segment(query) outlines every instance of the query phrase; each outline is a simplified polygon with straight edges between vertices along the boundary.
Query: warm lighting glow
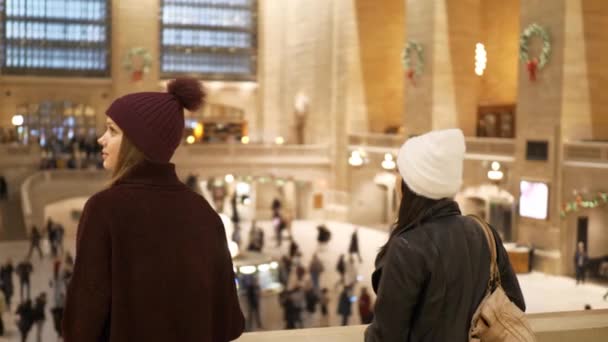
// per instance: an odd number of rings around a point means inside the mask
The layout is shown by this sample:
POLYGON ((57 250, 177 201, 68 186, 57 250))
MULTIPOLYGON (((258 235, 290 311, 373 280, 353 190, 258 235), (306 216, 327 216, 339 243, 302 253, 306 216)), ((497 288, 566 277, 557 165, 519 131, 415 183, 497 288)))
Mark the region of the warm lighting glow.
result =
POLYGON ((196 140, 194 136, 191 135, 186 138, 186 142, 189 144, 193 144, 195 141, 196 140))
POLYGON ((497 171, 499 170, 501 166, 499 162, 495 161, 491 163, 491 168, 493 171, 497 171))
POLYGON ((499 181, 503 179, 504 175, 502 171, 496 171, 492 170, 487 172, 488 179, 495 181, 499 181))
POLYGON ((393 155, 390 153, 386 153, 382 162, 381 165, 385 170, 394 170, 396 166, 393 155))
POLYGON ((476 43, 475 56, 475 72, 478 76, 482 76, 486 68, 487 62, 487 53, 484 45, 480 43, 476 43))
POLYGON ((226 184, 227 183, 232 183, 234 180, 235 179, 233 175, 231 174, 227 174, 225 177, 226 184))
POLYGON ((281 136, 279 136, 275 138, 275 143, 278 145, 283 145, 285 141, 283 137, 281 136))
POLYGON ((270 268, 273 269, 277 269, 278 267, 278 262, 274 261, 270 263, 270 268))
POLYGON ((242 144, 249 144, 250 140, 251 139, 247 136, 243 136, 241 139, 242 144))
POLYGON ((259 266, 258 264, 257 270, 260 272, 265 272, 269 270, 270 268, 269 264, 260 264, 259 266))
POLYGON ((239 269, 240 273, 244 274, 246 275, 255 273, 256 269, 256 267, 254 266, 241 266, 239 269))
POLYGON ((197 139, 201 139, 204 134, 204 127, 202 123, 197 123, 194 129, 194 135, 197 139))
POLYGON ((364 152, 360 150, 356 150, 352 151, 350 156, 348 160, 350 166, 359 166, 363 165, 364 161, 364 152))
POLYGON ((21 115, 14 115, 12 118, 12 124, 15 126, 21 126, 24 122, 24 117, 21 115))
POLYGON ((495 181, 499 181, 503 179, 504 177, 504 173, 500 170, 501 166, 500 162, 494 161, 491 164, 491 169, 487 174, 488 179, 495 181))

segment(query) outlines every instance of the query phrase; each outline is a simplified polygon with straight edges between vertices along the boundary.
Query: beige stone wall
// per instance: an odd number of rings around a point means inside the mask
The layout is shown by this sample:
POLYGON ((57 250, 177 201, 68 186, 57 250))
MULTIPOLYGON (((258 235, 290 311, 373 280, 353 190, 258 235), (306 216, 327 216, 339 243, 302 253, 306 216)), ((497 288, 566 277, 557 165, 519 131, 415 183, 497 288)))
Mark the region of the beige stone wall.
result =
POLYGON ((455 127, 461 128, 466 135, 474 135, 478 100, 479 84, 480 80, 474 72, 475 44, 481 40, 481 2, 477 0, 456 1, 452 0, 443 0, 439 1, 407 1, 406 22, 408 39, 418 42, 423 46, 425 63, 422 77, 417 78, 415 84, 408 81, 406 88, 406 103, 405 123, 406 135, 419 134, 432 129, 441 129, 455 127))
POLYGON ((608 53, 608 2, 601 0, 580 0, 582 3, 584 22, 584 39, 586 46, 586 57, 587 73, 589 77, 589 89, 592 125, 592 138, 596 140, 608 140, 608 96, 606 96, 608 89, 608 64, 606 60, 608 53))
POLYGON ((509 104, 517 102, 517 74, 519 59, 519 22, 520 0, 504 0, 502 1, 481 1, 481 12, 482 42, 485 46, 488 58, 487 64, 484 74, 481 78, 481 83, 479 95, 479 105, 509 104))
POLYGON ((404 123, 406 136, 423 133, 432 129, 433 92, 434 72, 433 53, 433 43, 435 27, 434 22, 434 15, 435 1, 429 1, 407 0, 406 7, 406 25, 407 39, 418 43, 424 48, 424 57, 425 61, 423 74, 415 79, 415 84, 408 80, 405 86, 405 100, 404 123))
MULTIPOLYGON (((559 212, 555 209, 561 201, 560 164, 561 137, 562 75, 564 56, 563 48, 565 31, 565 1, 551 1, 529 0, 521 3, 520 12, 520 32, 530 24, 535 22, 550 28, 554 48, 550 63, 538 75, 536 82, 529 82, 526 66, 519 62, 518 91, 516 153, 515 157, 517 161, 515 165, 514 176, 517 183, 523 179, 545 182, 549 184, 549 220, 536 220, 524 218, 519 219, 519 230, 518 235, 520 242, 531 244, 538 248, 553 250, 559 250, 561 241, 559 212), (527 140, 546 140, 549 144, 548 161, 526 161, 526 144, 527 140)), ((519 198, 519 188, 515 196, 519 198)))
POLYGON ((400 54, 405 42, 405 0, 383 0, 381 7, 376 0, 356 0, 356 18, 360 61, 354 65, 360 64, 362 72, 362 87, 364 91, 364 98, 368 112, 368 116, 370 131, 376 133, 383 133, 388 126, 400 126, 402 122, 402 116, 404 96, 403 89, 404 85, 403 70, 400 59, 400 54))
MULTIPOLYGON (((561 222, 561 226, 564 233, 564 238, 561 244, 563 269, 566 274, 574 274, 574 266, 572 262, 576 247, 577 223, 578 217, 584 216, 588 216, 588 252, 591 257, 598 257, 604 255, 608 255, 608 230, 605 229, 608 225, 608 206, 603 206, 593 209, 582 209, 575 213, 568 214, 561 222)), ((606 177, 607 169, 601 168, 582 168, 564 167, 563 172, 562 195, 563 202, 568 202, 576 200, 575 191, 583 197, 587 199, 595 197, 598 191, 607 191, 608 187, 608 180, 606 177)))

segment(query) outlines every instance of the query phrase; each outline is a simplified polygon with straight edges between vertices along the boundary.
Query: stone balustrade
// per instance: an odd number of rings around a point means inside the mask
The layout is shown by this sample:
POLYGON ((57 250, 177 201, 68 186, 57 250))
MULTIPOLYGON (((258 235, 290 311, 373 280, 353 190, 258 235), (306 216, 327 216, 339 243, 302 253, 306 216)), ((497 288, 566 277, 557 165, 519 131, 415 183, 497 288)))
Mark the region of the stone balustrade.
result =
MULTIPOLYGON (((533 330, 535 331, 538 342, 591 342, 608 341, 608 310, 591 310, 587 311, 546 313, 527 315, 533 330)), ((320 328, 294 330, 284 330, 265 332, 246 333, 235 341, 242 342, 282 342, 286 341, 295 342, 344 342, 363 341, 365 326, 357 326, 320 328)))

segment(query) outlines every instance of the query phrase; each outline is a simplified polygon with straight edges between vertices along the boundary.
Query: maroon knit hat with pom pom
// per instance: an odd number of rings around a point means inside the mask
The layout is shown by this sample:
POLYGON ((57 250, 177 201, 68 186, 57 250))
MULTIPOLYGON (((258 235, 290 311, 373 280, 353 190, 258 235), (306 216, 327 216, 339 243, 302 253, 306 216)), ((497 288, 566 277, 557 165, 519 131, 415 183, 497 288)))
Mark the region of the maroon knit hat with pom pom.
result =
POLYGON ((184 127, 184 108, 195 112, 202 104, 204 95, 201 85, 198 80, 190 78, 179 78, 169 82, 167 87, 168 93, 154 92, 144 92, 129 94, 119 98, 111 104, 106 113, 121 129, 128 138, 148 159, 158 162, 169 162, 182 139, 184 127))

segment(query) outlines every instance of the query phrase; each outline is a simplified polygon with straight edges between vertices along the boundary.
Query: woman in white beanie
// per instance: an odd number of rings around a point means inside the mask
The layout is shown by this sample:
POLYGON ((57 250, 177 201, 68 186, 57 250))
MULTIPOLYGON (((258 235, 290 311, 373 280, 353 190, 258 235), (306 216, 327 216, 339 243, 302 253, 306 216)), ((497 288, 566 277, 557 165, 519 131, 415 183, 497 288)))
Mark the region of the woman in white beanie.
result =
MULTIPOLYGON (((387 242, 381 249, 376 260, 376 270, 372 276, 372 284, 377 296, 373 323, 366 329, 365 342, 420 341, 467 341, 469 327, 472 316, 485 294, 490 272, 490 252, 483 231, 473 219, 462 215, 457 204, 452 198, 460 190, 465 149, 464 136, 458 128, 440 131, 434 131, 408 140, 400 149, 397 161, 400 175, 397 188, 401 190, 401 201, 397 220, 387 242)), ((521 309, 525 311, 525 303, 516 277, 509 262, 507 254, 497 233, 493 231, 497 246, 498 262, 502 285, 509 298, 521 309)))

